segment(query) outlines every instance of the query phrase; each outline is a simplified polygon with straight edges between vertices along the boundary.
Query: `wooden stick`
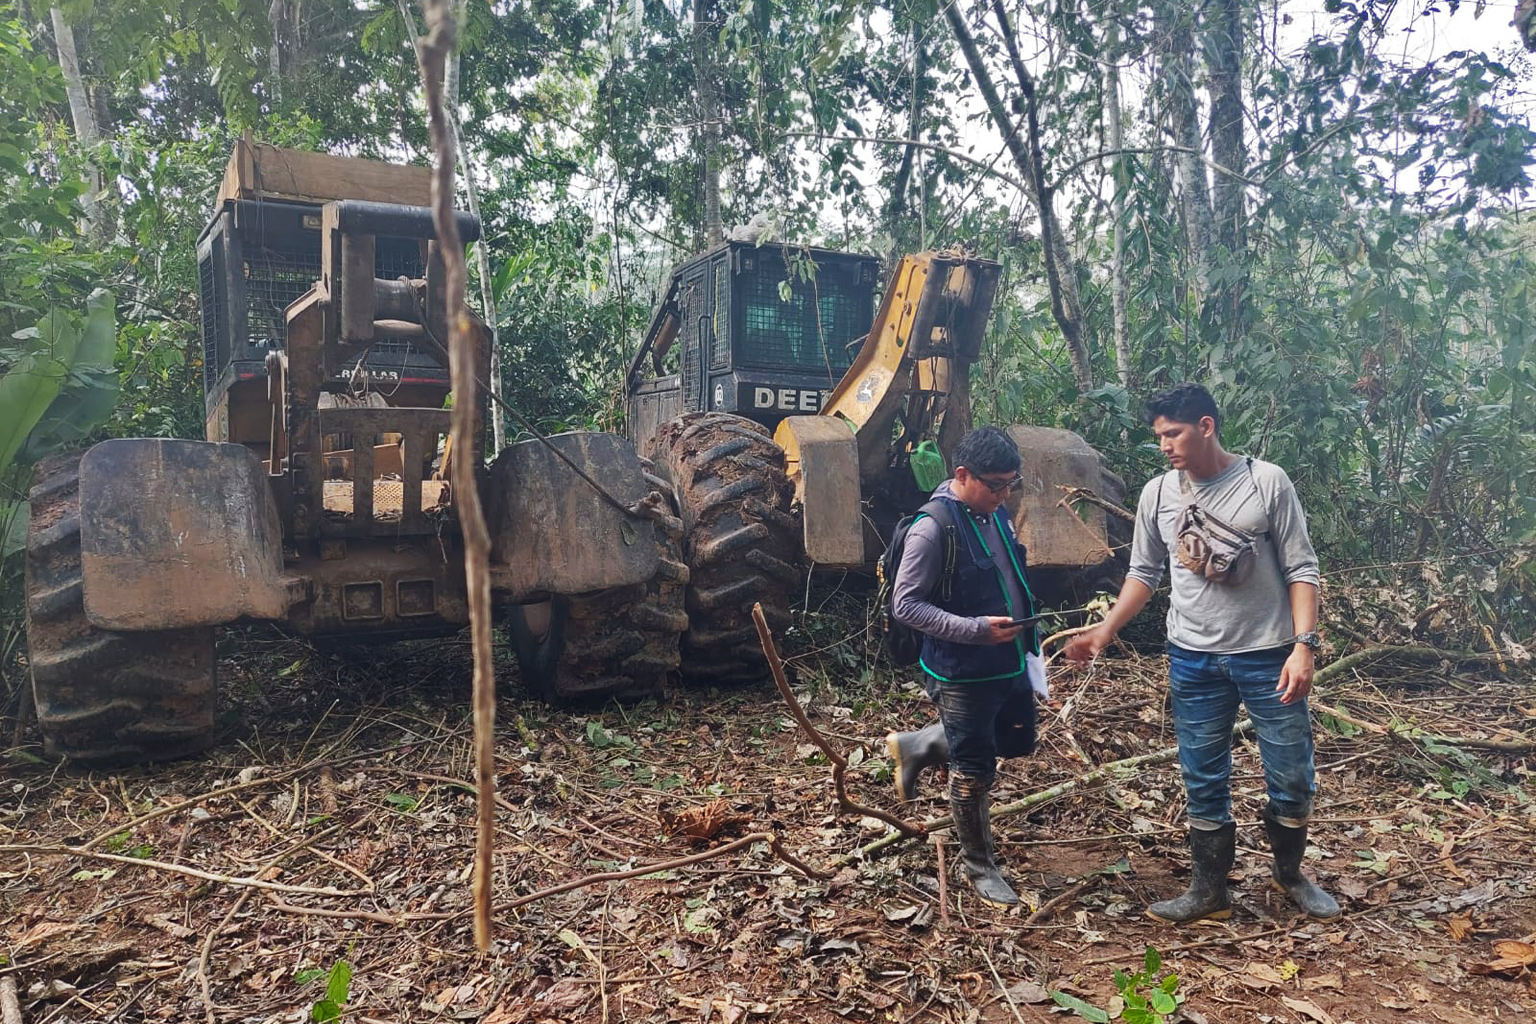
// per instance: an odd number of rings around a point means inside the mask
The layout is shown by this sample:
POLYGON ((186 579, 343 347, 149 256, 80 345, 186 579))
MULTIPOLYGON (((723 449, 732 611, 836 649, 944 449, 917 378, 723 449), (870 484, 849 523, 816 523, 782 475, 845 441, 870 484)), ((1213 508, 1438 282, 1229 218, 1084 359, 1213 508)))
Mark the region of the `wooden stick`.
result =
POLYGON ((237 877, 204 871, 186 866, 149 859, 102 853, 79 847, 24 844, 0 845, 0 853, 33 853, 41 855, 72 856, 124 864, 184 875, 207 881, 287 893, 331 897, 359 897, 373 894, 365 890, 342 890, 331 887, 311 887, 287 885, 251 877, 237 877))
POLYGON ((949 915, 946 856, 943 843, 943 837, 937 833, 933 833, 931 837, 935 849, 938 886, 939 916, 939 925, 941 929, 947 929, 950 923, 949 915))
POLYGON ((1088 889, 1096 885, 1103 877, 1102 872, 1096 871, 1066 890, 1042 904, 1024 922, 1025 927, 1047 922, 1059 906, 1070 901, 1088 889))
POLYGON ((0 978, 0 1024, 23 1024, 23 1019, 19 1002, 16 979, 10 974, 0 978))
POLYGON ((1024 1024, 1023 1018, 1016 1004, 1009 993, 987 950, 983 947, 981 950, 991 973, 998 986, 999 990, 1009 1006, 1019 1024, 1024 1024))
POLYGON ((450 0, 422 0, 428 31, 418 50, 436 166, 433 182, 433 220, 445 268, 452 391, 451 444, 463 456, 452 461, 449 472, 462 535, 474 663, 472 693, 477 794, 477 822, 474 858, 474 938, 481 954, 490 949, 495 802, 494 730, 495 692, 489 570, 490 538, 474 473, 479 463, 476 440, 479 403, 476 382, 478 344, 464 299, 466 275, 464 249, 453 214, 454 186, 454 144, 442 93, 446 63, 457 42, 457 20, 450 0))
MULTIPOLYGON (((1027 810, 1103 781, 1123 777, 1149 765, 1165 763, 1177 759, 1178 748, 1175 746, 1102 765, 1090 772, 1011 802, 993 807, 991 813, 993 819, 1027 810)), ((843 867, 902 843, 910 837, 900 833, 892 833, 863 846, 834 862, 833 868, 843 867)), ((927 831, 952 827, 953 819, 947 815, 928 819, 920 824, 927 831)), ((1252 719, 1245 719, 1234 725, 1233 736, 1241 735, 1252 729, 1252 719)))
MULTIPOLYGON (((511 911, 543 899, 600 882, 617 881, 674 869, 715 858, 758 842, 768 842, 777 854, 783 852, 776 835, 770 832, 756 832, 695 855, 621 871, 606 872, 590 875, 538 891, 497 906, 498 911, 511 911)), ((831 873, 811 870, 797 860, 787 858, 792 865, 814 877, 827 878, 831 873)))
POLYGON ((1063 491, 1063 497, 1059 503, 1063 505, 1077 501, 1084 501, 1099 507, 1125 521, 1135 523, 1135 514, 1131 510, 1101 497, 1090 489, 1076 486, 1058 485, 1059 490, 1063 491))
POLYGON ((880 809, 864 806, 853 801, 846 792, 845 775, 848 765, 847 760, 827 742, 813 726, 789 687, 782 663, 760 604, 754 604, 753 617, 763 650, 778 690, 803 730, 833 765, 833 780, 839 807, 847 812, 875 818, 895 828, 905 838, 923 835, 926 830, 880 809))
POLYGON ((218 925, 210 930, 203 943, 197 965, 197 974, 204 1003, 208 1024, 216 1024, 217 1019, 211 992, 211 984, 207 972, 212 946, 216 938, 243 906, 252 891, 248 889, 241 893, 234 905, 218 925))
POLYGON ((1310 706, 1317 710, 1372 734, 1396 740, 1420 741, 1511 754, 1521 754, 1536 751, 1536 741, 1514 740, 1507 741, 1461 737, 1427 733, 1416 733, 1401 726, 1386 727, 1357 718, 1333 706, 1316 701, 1310 701, 1310 706))
POLYGON ((1363 663, 1384 657, 1392 656, 1420 662, 1446 661, 1457 662, 1489 662, 1497 664, 1496 655, 1484 652, 1458 651, 1445 651, 1427 647, 1404 645, 1377 645, 1344 656, 1319 669, 1314 677, 1313 686, 1363 663))

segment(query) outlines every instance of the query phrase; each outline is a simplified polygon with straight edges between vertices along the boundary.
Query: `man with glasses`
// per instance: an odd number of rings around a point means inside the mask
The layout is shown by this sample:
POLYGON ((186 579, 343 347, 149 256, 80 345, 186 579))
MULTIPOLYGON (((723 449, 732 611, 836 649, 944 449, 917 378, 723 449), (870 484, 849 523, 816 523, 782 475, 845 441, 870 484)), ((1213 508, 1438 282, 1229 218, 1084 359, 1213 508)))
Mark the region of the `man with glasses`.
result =
POLYGON ((1004 502, 1020 481, 1021 455, 1009 435, 990 425, 967 434, 954 449, 955 474, 934 491, 934 513, 917 519, 909 530, 892 590, 895 619, 924 635, 920 662, 927 691, 939 711, 940 721, 917 731, 888 734, 887 747, 895 762, 895 782, 901 800, 912 800, 922 770, 948 763, 950 771, 949 799, 967 876, 980 898, 997 905, 1015 905, 1019 899, 996 865, 988 809, 998 758, 1027 755, 1035 747, 1036 713, 1028 660, 1039 657, 1038 639, 1030 623, 1036 607, 1025 576, 1025 550, 1015 539, 1004 502))

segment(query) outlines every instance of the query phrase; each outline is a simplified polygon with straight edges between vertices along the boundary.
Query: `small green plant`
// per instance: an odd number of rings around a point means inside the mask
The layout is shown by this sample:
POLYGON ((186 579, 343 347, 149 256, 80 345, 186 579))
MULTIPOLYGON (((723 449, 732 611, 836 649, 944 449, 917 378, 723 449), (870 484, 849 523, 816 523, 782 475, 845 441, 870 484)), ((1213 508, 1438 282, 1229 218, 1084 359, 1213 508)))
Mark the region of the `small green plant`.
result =
MULTIPOLYGON (((326 977, 326 991, 323 997, 312 1004, 311 1013, 312 1020, 321 1024, 337 1021, 349 997, 350 982, 352 978, 352 966, 344 959, 338 959, 333 965, 326 977)), ((321 973, 317 970, 300 972, 297 978, 304 978, 306 982, 314 980, 321 973)))
POLYGON ((1167 1015, 1173 1013, 1181 1000, 1178 990, 1179 977, 1174 971, 1158 978, 1162 963, 1160 953, 1155 947, 1149 946, 1145 949, 1143 970, 1130 975, 1117 969, 1114 973, 1114 981, 1125 1003, 1120 1019, 1127 1024, 1164 1024, 1167 1015))
MULTIPOLYGON (((1142 970, 1131 974, 1116 968, 1113 978, 1124 1005, 1117 1017, 1126 1024, 1165 1024, 1168 1015, 1174 1012, 1184 997, 1178 993, 1178 975, 1174 972, 1158 977, 1162 966, 1161 955, 1155 947, 1148 946, 1145 951, 1142 970)), ((1109 1012, 1068 993, 1057 991, 1051 993, 1053 1001, 1060 1006, 1095 1024, 1107 1024, 1112 1019, 1109 1012)))

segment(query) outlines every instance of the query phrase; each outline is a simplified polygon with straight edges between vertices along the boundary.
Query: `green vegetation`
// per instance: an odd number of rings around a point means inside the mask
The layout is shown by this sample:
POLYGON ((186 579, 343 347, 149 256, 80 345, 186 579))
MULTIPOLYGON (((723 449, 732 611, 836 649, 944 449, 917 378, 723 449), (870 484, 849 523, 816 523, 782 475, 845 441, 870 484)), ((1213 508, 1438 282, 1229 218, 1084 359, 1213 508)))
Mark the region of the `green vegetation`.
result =
MULTIPOLYGON (((1227 446, 1285 464, 1299 485, 1330 574, 1329 608, 1343 609, 1336 583, 1396 596, 1346 606, 1368 636, 1397 630, 1434 601, 1444 608, 1415 627, 1464 648, 1523 642, 1536 630, 1536 271, 1528 216, 1534 141, 1519 92, 1531 69, 1512 31, 1482 51, 1418 52, 1429 19, 1469 21, 1471 6, 1381 18, 1374 7, 1343 1, 1305 32, 1280 9, 1240 3, 959 4, 960 26, 929 0, 725 5, 680 6, 543 0, 521 5, 466 4, 457 103, 482 212, 506 398, 543 429, 622 425, 622 375, 667 267, 704 246, 707 167, 717 167, 725 224, 767 216, 791 241, 893 253, 964 242, 1007 268, 974 396, 979 420, 1070 426, 1107 452, 1133 488, 1161 463, 1135 412, 1145 392, 1188 377, 1210 381, 1229 410, 1227 446), (1025 114, 1039 175, 1024 173, 978 90, 992 86, 1007 118, 1025 114), (1032 55, 1027 89, 1007 51, 1011 42, 1032 55), (974 66, 956 33, 974 26, 974 66)), ((178 5, 101 0, 52 8, 0 2, 0 503, 8 554, 0 569, 0 668, 18 680, 20 560, 14 555, 29 464, 48 449, 107 436, 202 434, 195 241, 234 139, 243 130, 277 144, 423 163, 427 139, 411 34, 394 2, 329 0, 178 5), (69 30, 79 73, 61 59, 60 25, 69 30)))

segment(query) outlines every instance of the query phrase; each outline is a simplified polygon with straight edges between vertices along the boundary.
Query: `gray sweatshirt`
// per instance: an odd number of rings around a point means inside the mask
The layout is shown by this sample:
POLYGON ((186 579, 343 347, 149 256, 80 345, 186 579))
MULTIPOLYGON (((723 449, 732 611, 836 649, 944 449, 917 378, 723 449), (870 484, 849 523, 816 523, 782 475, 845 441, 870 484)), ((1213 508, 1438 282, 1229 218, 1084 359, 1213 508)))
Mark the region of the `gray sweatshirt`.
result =
POLYGON ((1140 495, 1128 576, 1156 591, 1165 565, 1170 566, 1170 607, 1167 618, 1167 640, 1183 648, 1206 653, 1235 654, 1289 645, 1294 634, 1288 587, 1296 582, 1319 584, 1318 560, 1309 538, 1305 517, 1291 481, 1281 467, 1259 460, 1238 456, 1226 470, 1206 482, 1189 477, 1196 502, 1216 516, 1251 533, 1268 532, 1256 543, 1254 568, 1242 583, 1213 582, 1185 568, 1169 555, 1176 549, 1176 522, 1183 505, 1178 472, 1171 470, 1149 481, 1140 495))
MULTIPOLYGON (((942 527, 933 517, 925 516, 910 527, 893 588, 893 616, 901 623, 921 633, 945 641, 980 645, 990 643, 990 629, 985 618, 953 615, 930 601, 943 568, 942 527)), ((1022 614, 1028 606, 1018 584, 996 516, 1009 514, 1005 507, 988 516, 973 515, 962 501, 963 512, 977 527, 1004 579, 1014 614, 1022 614)), ((944 481, 932 495, 954 497, 950 481, 944 481)), ((971 529, 965 521, 956 522, 957 531, 971 529)), ((957 544, 965 542, 957 537, 957 544)))

